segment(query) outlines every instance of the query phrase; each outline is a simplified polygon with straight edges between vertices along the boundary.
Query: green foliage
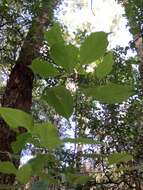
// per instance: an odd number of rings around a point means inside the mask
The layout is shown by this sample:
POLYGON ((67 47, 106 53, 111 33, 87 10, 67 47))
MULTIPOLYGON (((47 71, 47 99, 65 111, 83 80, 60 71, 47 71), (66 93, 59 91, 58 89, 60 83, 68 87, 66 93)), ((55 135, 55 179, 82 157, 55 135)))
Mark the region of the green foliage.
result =
POLYGON ((32 169, 30 165, 28 164, 26 164, 21 167, 19 169, 16 174, 17 180, 22 183, 26 184, 29 180, 32 175, 32 169))
POLYGON ((55 160, 54 156, 53 156, 49 154, 39 154, 34 158, 30 159, 28 163, 29 163, 32 169, 32 174, 35 175, 35 174, 39 175, 44 168, 44 167, 50 165, 48 164, 52 163, 56 164, 56 160, 55 160))
MULTIPOLYGON (((95 177, 100 172, 103 174, 102 168, 107 166, 103 164, 103 158, 107 158, 107 152, 109 151, 108 161, 109 165, 124 163, 133 159, 132 155, 125 152, 111 154, 114 149, 117 150, 138 146, 138 144, 129 140, 137 136, 137 131, 135 130, 137 126, 131 116, 136 113, 138 103, 132 97, 134 87, 125 84, 131 84, 132 75, 131 70, 131 64, 127 67, 122 64, 115 65, 112 52, 107 52, 107 44, 108 46, 107 34, 103 32, 96 32, 89 35, 81 44, 79 49, 70 44, 67 45, 62 36, 62 32, 58 24, 54 24, 45 34, 45 38, 48 43, 49 53, 48 58, 54 61, 53 65, 43 59, 39 58, 35 59, 30 67, 34 73, 45 79, 47 86, 43 92, 41 99, 54 109, 59 115, 72 120, 75 125, 75 138, 64 138, 60 139, 57 127, 50 123, 36 123, 34 126, 32 116, 20 110, 9 108, 0 108, 0 114, 7 124, 14 129, 18 127, 25 127, 29 131, 16 137, 16 141, 12 143, 12 149, 17 155, 24 148, 27 143, 32 143, 35 149, 41 152, 41 154, 36 153, 34 158, 30 160, 27 164, 21 167, 17 170, 11 162, 0 162, 0 172, 16 174, 17 179, 20 183, 24 184, 30 181, 31 176, 39 176, 41 181, 37 182, 32 185, 32 190, 42 189, 43 190, 48 189, 50 185, 57 185, 60 180, 60 185, 65 181, 72 186, 84 185, 93 178, 78 173, 82 164, 82 159, 92 159, 92 163, 99 166, 99 171, 101 165, 101 171, 97 172, 95 167, 95 177), (86 74, 86 65, 96 61, 100 62, 97 66, 95 73, 86 74), (68 83, 69 78, 77 87, 73 94, 63 85, 68 83), (76 144, 74 152, 65 150, 61 147, 67 142, 76 144), (78 145, 82 147, 90 147, 86 153, 81 156, 78 150, 78 145), (47 77, 56 77, 57 86, 51 85, 54 80, 48 81, 47 77), (86 128, 91 138, 79 137, 86 135, 86 128), (84 89, 80 89, 80 82, 87 87, 84 89), (59 74, 58 70, 64 69, 64 72, 59 74), (66 180, 61 179, 61 175, 66 176, 66 180), (102 151, 102 154, 96 153, 98 150, 102 151), (128 73, 129 77, 124 76, 124 73, 128 73), (129 126, 133 124, 133 128, 129 126), (92 151, 91 155, 88 151, 92 151), (93 101, 94 99, 100 102, 93 101), (123 145, 125 142, 125 148, 123 145), (124 104, 119 104, 124 102, 124 104)), ((56 115, 56 123, 64 125, 64 119, 56 115)), ((45 106, 42 111, 48 115, 48 121, 50 121, 50 108, 44 110, 45 106)), ((71 120, 66 120, 66 127, 71 120)), ((138 121, 138 128, 142 131, 138 121)), ((99 176, 106 182, 106 178, 99 176)), ((143 107, 139 98, 141 107, 143 107)), ((55 117, 52 114, 52 119, 55 117)))
POLYGON ((77 184, 84 184, 88 182, 86 181, 88 181, 92 178, 90 176, 82 175, 84 176, 77 174, 68 173, 66 176, 67 177, 67 181, 72 184, 76 185, 77 184))
POLYGON ((81 144, 103 144, 99 141, 88 138, 78 137, 80 138, 71 139, 73 138, 66 138, 65 137, 64 142, 74 143, 81 144))
POLYGON ((108 158, 109 165, 116 164, 123 162, 127 162, 133 159, 133 156, 125 152, 120 152, 122 153, 115 153, 111 154, 108 158))
POLYGON ((13 164, 12 162, 5 161, 1 162, 0 160, 0 172, 7 174, 16 174, 17 170, 13 164))
POLYGON ((25 133, 23 134, 19 134, 21 135, 17 136, 16 141, 12 142, 12 144, 11 145, 14 152, 15 153, 17 154, 18 153, 24 148, 29 139, 31 139, 31 134, 29 133, 25 133))
POLYGON ((64 41, 62 36, 62 32, 60 27, 59 24, 55 23, 51 28, 50 30, 45 33, 45 38, 48 42, 50 46, 51 46, 57 43, 63 43, 64 41))
POLYGON ((107 34, 103 32, 94 32, 96 33, 91 33, 85 40, 81 45, 80 50, 80 64, 85 65, 83 64, 88 64, 95 61, 103 56, 104 56, 104 55, 106 51, 107 45, 108 45, 107 34))
POLYGON ((58 87, 48 88, 50 89, 45 89, 43 94, 42 99, 44 100, 51 106, 56 110, 56 112, 66 118, 69 118, 73 112, 73 99, 71 94, 69 90, 68 90, 63 86, 56 86, 58 87))
POLYGON ((75 46, 71 45, 66 45, 62 43, 57 43, 51 47, 51 56, 57 65, 62 66, 66 71, 70 73, 71 72, 72 72, 75 67, 75 66, 77 62, 78 53, 78 49, 75 46))
POLYGON ((118 1, 123 3, 125 10, 125 16, 126 16, 128 20, 128 24, 131 32, 133 35, 140 34, 142 33, 142 22, 143 18, 142 9, 142 4, 143 4, 142 0, 129 0, 126 2, 125 2, 122 0, 118 0, 118 1))
POLYGON ((10 127, 15 128, 19 127, 23 127, 30 131, 32 129, 33 125, 33 121, 32 116, 27 113, 17 109, 9 108, 0 108, 0 114, 1 116, 10 127))
POLYGON ((46 61, 38 58, 37 58, 34 60, 33 61, 31 66, 29 66, 35 74, 37 74, 44 78, 53 77, 59 75, 59 73, 57 69, 46 61))
POLYGON ((106 76, 112 71, 112 67, 114 63, 113 56, 113 55, 110 51, 109 53, 104 56, 106 57, 104 57, 102 62, 97 66, 96 71, 96 76, 100 79, 106 76))
POLYGON ((110 104, 121 103, 124 101, 126 101, 132 94, 132 90, 131 86, 127 85, 122 85, 111 83, 110 83, 106 85, 103 85, 96 87, 84 89, 82 90, 87 96, 91 96, 95 98, 97 100, 101 102, 110 104))
POLYGON ((47 156, 45 155, 37 155, 36 158, 34 158, 30 160, 29 160, 28 164, 29 163, 32 169, 33 176, 34 175, 36 174, 36 175, 40 173, 43 169, 45 164, 45 162, 47 158, 47 156))
POLYGON ((50 186, 55 185, 53 186, 58 185, 59 185, 59 180, 54 178, 52 175, 44 174, 42 174, 41 176, 41 180, 42 178, 44 182, 45 180, 49 185, 50 186))
POLYGON ((56 127, 50 123, 45 123, 41 124, 36 124, 33 129, 33 134, 37 136, 38 137, 39 137, 41 145, 46 148, 50 149, 54 149, 60 146, 61 145, 61 141, 58 136, 58 132, 56 127))

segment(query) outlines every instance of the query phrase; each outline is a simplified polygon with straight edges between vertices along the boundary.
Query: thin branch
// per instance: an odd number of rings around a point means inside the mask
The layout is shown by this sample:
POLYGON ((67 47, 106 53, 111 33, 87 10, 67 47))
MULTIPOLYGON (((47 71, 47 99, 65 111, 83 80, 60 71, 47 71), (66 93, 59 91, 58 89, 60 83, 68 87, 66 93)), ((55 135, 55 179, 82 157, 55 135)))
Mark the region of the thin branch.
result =
POLYGON ((94 16, 95 16, 95 14, 93 8, 93 0, 91 0, 91 11, 94 16))

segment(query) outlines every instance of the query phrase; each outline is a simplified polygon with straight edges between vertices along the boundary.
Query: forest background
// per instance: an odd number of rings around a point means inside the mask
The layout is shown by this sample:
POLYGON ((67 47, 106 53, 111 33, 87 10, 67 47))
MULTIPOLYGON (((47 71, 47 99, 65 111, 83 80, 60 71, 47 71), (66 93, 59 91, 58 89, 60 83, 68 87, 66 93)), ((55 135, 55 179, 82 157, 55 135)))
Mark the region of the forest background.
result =
MULTIPOLYGON (((143 190, 143 167, 142 163, 143 155, 143 146, 142 142, 143 132, 142 122, 143 102, 143 46, 142 42, 143 28, 143 0, 125 0, 114 1, 125 10, 124 15, 127 21, 127 26, 130 32, 131 40, 126 47, 117 46, 115 47, 109 46, 109 40, 114 42, 113 33, 114 29, 118 23, 116 16, 112 22, 111 32, 96 31, 96 20, 95 22, 95 31, 88 22, 77 29, 71 35, 71 31, 66 24, 59 22, 62 17, 60 14, 66 14, 61 9, 61 3, 68 8, 68 2, 72 2, 72 7, 73 11, 77 9, 83 10, 87 1, 68 1, 62 2, 59 0, 31 0, 30 2, 26 0, 2 0, 0 3, 0 60, 1 86, 0 90, 1 98, 1 104, 0 113, 1 117, 0 124, 0 189, 30 189, 34 190, 38 189, 42 190, 51 189, 81 189, 85 190, 96 189, 132 189, 143 190), (25 154, 30 154, 31 159, 22 164, 20 161, 25 154)), ((90 1, 90 11, 96 17, 96 12, 94 12, 94 1, 90 1)), ((123 36, 123 41, 127 39, 123 36)))

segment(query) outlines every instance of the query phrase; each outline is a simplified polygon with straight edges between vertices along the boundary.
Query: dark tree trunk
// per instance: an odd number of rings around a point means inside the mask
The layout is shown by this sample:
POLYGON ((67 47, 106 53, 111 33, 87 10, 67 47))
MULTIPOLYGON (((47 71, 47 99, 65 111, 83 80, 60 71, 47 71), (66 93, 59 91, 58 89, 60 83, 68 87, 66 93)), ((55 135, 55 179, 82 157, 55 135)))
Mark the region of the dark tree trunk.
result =
POLYGON ((139 34, 135 36, 135 45, 139 60, 140 61, 139 65, 139 69, 142 85, 142 92, 143 90, 143 38, 141 34, 139 34))

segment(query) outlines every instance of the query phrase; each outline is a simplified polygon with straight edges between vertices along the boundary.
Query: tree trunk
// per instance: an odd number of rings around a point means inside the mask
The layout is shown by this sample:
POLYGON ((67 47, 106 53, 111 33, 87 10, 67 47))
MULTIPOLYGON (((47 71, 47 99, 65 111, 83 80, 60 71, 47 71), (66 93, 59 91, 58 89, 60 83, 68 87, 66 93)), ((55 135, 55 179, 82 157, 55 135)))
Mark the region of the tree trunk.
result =
MULTIPOLYGON (((33 20, 32 23, 31 27, 24 42, 20 52, 19 57, 17 60, 15 65, 12 70, 8 80, 6 90, 3 97, 2 102, 2 106, 6 107, 10 107, 20 109, 27 112, 30 112, 32 101, 32 95, 33 79, 34 77, 32 72, 27 66, 31 64, 33 59, 37 57, 39 53, 39 50, 42 45, 44 28, 49 24, 48 14, 47 8, 46 10, 44 6, 44 10, 41 10, 41 12, 38 17, 33 20)), ((0 120, 0 161, 12 161, 18 168, 19 164, 19 160, 17 160, 11 159, 9 155, 12 154, 11 143, 12 142, 16 140, 16 138, 17 134, 7 126, 3 120, 0 120)), ((6 184, 11 185, 13 184, 15 180, 15 176, 13 175, 7 175, 0 173, 0 184, 6 184)), ((23 128, 20 128, 19 131, 21 133, 27 131, 23 128)))
POLYGON ((142 84, 142 92, 143 90, 143 39, 141 34, 137 35, 135 37, 135 44, 138 56, 140 62, 139 66, 139 70, 142 84))

